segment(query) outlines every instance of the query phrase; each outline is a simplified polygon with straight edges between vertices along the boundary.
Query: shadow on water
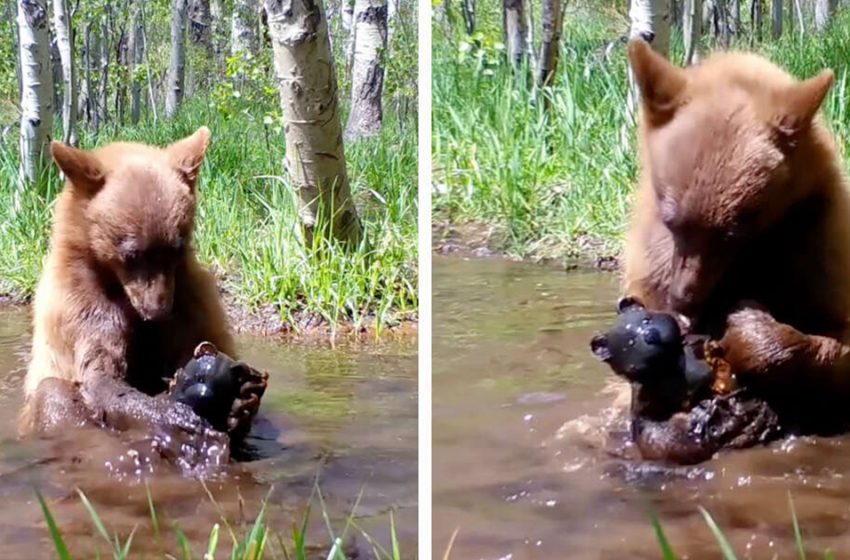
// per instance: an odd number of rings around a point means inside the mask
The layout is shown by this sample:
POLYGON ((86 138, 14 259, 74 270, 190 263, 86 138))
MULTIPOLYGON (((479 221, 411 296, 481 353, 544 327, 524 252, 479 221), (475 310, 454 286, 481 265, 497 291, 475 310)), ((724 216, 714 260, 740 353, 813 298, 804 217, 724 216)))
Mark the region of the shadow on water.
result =
MULTIPOLYGON (((243 338, 240 342, 241 357, 252 366, 270 372, 269 385, 249 442, 264 459, 228 465, 205 483, 218 504, 214 505, 200 482, 160 468, 148 479, 168 551, 178 549, 171 523, 177 523, 200 553, 213 525, 220 522, 219 506, 230 522, 253 521, 264 498, 269 497, 268 526, 286 539, 294 523, 300 524, 318 472, 327 510, 339 530, 363 491, 357 510, 357 524, 390 550, 390 513, 392 509, 402 550, 415 551, 417 539, 417 365, 415 341, 393 342, 355 347, 343 345, 335 348, 276 344, 260 339, 243 338)), ((96 551, 109 552, 76 494, 77 487, 87 494, 109 530, 126 538, 135 527, 134 553, 159 551, 153 535, 145 487, 138 477, 117 478, 103 466, 124 452, 113 439, 98 431, 75 431, 53 441, 17 441, 15 424, 20 402, 29 341, 29 317, 22 311, 1 310, 0 319, 0 419, 0 502, 0 546, 2 558, 48 558, 52 549, 32 485, 34 481, 45 494, 74 557, 92 557, 96 551)), ((318 504, 314 504, 308 539, 325 545, 330 541, 318 504)), ((372 549, 362 538, 357 543, 361 555, 372 549)))
POLYGON ((433 543, 435 554, 444 552, 454 529, 460 529, 452 551, 452 559, 601 558, 656 558, 660 556, 646 508, 655 508, 677 554, 694 559, 719 558, 719 548, 697 509, 700 504, 711 512, 741 558, 796 558, 787 493, 792 494, 807 548, 818 552, 830 547, 838 558, 850 557, 850 437, 786 439, 768 447, 723 454, 699 466, 674 469, 635 460, 625 438, 626 423, 622 413, 612 408, 615 398, 610 391, 613 375, 589 353, 589 339, 612 322, 618 286, 616 275, 594 272, 570 272, 496 260, 465 260, 435 257, 433 272, 434 312, 433 333, 433 543))

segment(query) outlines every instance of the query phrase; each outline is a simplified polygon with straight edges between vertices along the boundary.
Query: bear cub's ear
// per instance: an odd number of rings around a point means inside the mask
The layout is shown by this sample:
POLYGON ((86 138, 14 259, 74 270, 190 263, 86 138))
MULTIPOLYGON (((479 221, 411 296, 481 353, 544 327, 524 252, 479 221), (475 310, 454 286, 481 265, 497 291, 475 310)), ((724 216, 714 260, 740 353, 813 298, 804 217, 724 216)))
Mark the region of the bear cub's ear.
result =
POLYGON ((168 146, 166 150, 171 165, 181 174, 188 185, 194 189, 204 157, 210 141, 211 132, 206 126, 202 126, 193 134, 168 146))
POLYGON ((94 194, 102 187, 105 181, 105 174, 99 160, 92 153, 72 147, 54 140, 50 145, 51 155, 68 180, 76 189, 89 194, 94 194))

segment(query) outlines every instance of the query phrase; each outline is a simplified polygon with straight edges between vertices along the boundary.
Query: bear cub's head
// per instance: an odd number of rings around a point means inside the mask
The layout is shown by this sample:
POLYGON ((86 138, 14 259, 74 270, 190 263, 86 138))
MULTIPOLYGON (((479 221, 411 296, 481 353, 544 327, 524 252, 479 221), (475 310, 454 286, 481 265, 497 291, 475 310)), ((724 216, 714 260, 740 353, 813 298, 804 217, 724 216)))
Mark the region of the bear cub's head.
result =
POLYGON ((69 244, 88 258, 97 270, 103 271, 120 284, 127 299, 140 318, 145 321, 161 320, 169 316, 173 304, 176 272, 185 263, 189 252, 196 207, 196 183, 210 137, 209 128, 202 127, 192 135, 163 148, 131 143, 114 143, 92 151, 84 151, 56 142, 51 143, 51 154, 67 178, 66 189, 72 222, 68 234, 69 244))

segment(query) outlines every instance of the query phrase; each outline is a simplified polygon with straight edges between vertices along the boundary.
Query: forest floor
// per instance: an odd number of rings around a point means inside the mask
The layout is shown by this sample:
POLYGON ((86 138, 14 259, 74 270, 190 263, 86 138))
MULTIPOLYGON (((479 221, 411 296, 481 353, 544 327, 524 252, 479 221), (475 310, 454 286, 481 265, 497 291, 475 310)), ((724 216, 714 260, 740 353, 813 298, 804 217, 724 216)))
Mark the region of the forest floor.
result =
MULTIPOLYGON (((416 334, 417 296, 417 185, 415 113, 401 120, 388 110, 382 135, 345 146, 352 193, 363 225, 363 243, 355 250, 344 250, 333 241, 319 237, 307 248, 300 234, 297 199, 283 170, 284 140, 280 125, 246 101, 241 105, 222 107, 199 97, 187 103, 173 120, 103 128, 99 136, 83 133, 80 146, 89 149, 115 140, 136 141, 163 146, 190 134, 203 124, 212 129, 212 140, 202 171, 194 242, 199 259, 215 272, 236 331, 310 338, 345 336, 371 337, 416 334)), ((18 142, 16 129, 0 138, 0 291, 7 301, 26 304, 33 294, 48 246, 53 201, 63 185, 53 166, 36 186, 21 190, 17 184, 18 142)))
MULTIPOLYGON (((580 266, 615 268, 620 257, 637 174, 635 130, 626 113, 627 70, 624 34, 628 31, 627 11, 583 2, 565 7, 563 45, 554 87, 549 92, 534 92, 528 72, 515 73, 505 62, 500 6, 482 6, 477 18, 477 33, 470 38, 459 28, 449 33, 442 23, 434 23, 433 121, 432 154, 433 245, 435 252, 473 256, 499 256, 571 267, 580 266)), ((732 47, 761 52, 796 76, 811 77, 826 67, 835 70, 836 82, 822 108, 845 158, 850 154, 850 78, 845 53, 850 51, 850 10, 839 10, 830 26, 822 35, 807 34, 801 42, 797 28, 775 41, 769 38, 751 48, 747 37, 732 47)), ((680 34, 673 33, 671 59, 683 60, 680 34)), ((705 36, 700 49, 705 53, 716 47, 712 37, 705 36)))

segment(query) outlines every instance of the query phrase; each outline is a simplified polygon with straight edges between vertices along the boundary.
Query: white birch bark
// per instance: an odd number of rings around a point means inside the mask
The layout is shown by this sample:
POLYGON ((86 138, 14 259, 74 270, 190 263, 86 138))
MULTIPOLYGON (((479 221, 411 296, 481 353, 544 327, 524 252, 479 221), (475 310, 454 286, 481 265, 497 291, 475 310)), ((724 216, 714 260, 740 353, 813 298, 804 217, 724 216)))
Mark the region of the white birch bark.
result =
POLYGON ((819 32, 824 31, 832 17, 836 4, 835 0, 815 0, 815 29, 819 32))
POLYGON ((143 63, 143 52, 144 44, 142 40, 142 28, 139 2, 143 0, 131 0, 130 5, 130 19, 128 39, 129 59, 129 73, 131 82, 130 93, 131 100, 130 107, 130 116, 132 125, 139 122, 141 110, 141 86, 137 75, 138 67, 143 63))
POLYGON ((505 42, 508 58, 512 65, 516 68, 520 68, 525 61, 527 51, 526 40, 527 31, 526 26, 525 6, 523 0, 503 0, 503 23, 505 38, 505 42))
POLYGON ((210 58, 213 54, 211 22, 211 9, 210 0, 191 0, 189 8, 190 36, 192 43, 201 45, 210 58))
POLYGON ((797 17, 800 37, 801 41, 805 34, 805 27, 804 22, 803 9, 801 4, 801 0, 794 0, 793 5, 794 11, 797 17))
POLYGON ((185 46, 186 38, 187 0, 172 0, 171 43, 171 56, 169 69, 165 108, 166 119, 172 117, 177 111, 183 99, 185 83, 185 61, 186 51, 185 46))
POLYGON ((235 0, 231 20, 231 54, 235 55, 246 52, 256 53, 256 39, 253 26, 253 13, 251 0, 235 0))
POLYGON ((402 0, 388 0, 387 5, 387 44, 390 45, 395 31, 396 18, 399 10, 399 2, 402 0))
POLYGON ((211 39, 214 56, 217 62, 222 64, 225 50, 226 38, 225 26, 223 25, 224 19, 224 15, 223 0, 210 0, 211 39))
POLYGON ((353 62, 354 45, 355 35, 354 17, 355 5, 355 0, 342 0, 341 23, 344 30, 343 52, 345 59, 344 64, 344 68, 347 74, 350 72, 353 62))
POLYGON ((542 27, 540 56, 538 61, 537 82, 539 87, 551 86, 554 82, 554 78, 558 65, 560 50, 560 39, 562 31, 562 0, 543 0, 541 21, 542 27))
POLYGON ((783 4, 784 0, 772 0, 772 21, 771 30, 773 39, 777 39, 781 37, 783 29, 783 4))
POLYGON ((77 84, 70 16, 67 0, 54 0, 54 24, 61 62, 63 85, 63 101, 62 105, 63 123, 63 142, 74 146, 78 146, 78 141, 76 128, 77 124, 77 84))
POLYGON ((734 32, 736 36, 740 34, 742 30, 741 19, 741 0, 732 0, 732 17, 734 29, 734 32))
POLYGON ((687 65, 695 64, 698 60, 699 56, 699 42, 702 35, 702 0, 684 0, 684 4, 682 14, 683 19, 682 24, 683 28, 684 48, 684 64, 687 65))
POLYGON ((333 237, 349 244, 358 244, 361 235, 360 223, 351 196, 346 167, 338 105, 336 75, 327 32, 327 24, 321 0, 265 0, 285 128, 286 154, 285 165, 300 202, 300 215, 307 245, 311 248, 318 218, 323 215, 325 224, 331 224, 333 237))
POLYGON ((98 93, 97 112, 97 126, 107 122, 109 118, 108 111, 109 64, 110 44, 109 39, 110 35, 110 31, 108 23, 108 17, 104 17, 99 39, 100 81, 98 93))
POLYGON ((80 109, 87 124, 91 124, 93 120, 93 95, 92 72, 92 59, 91 55, 92 41, 92 24, 90 21, 86 26, 84 34, 83 66, 84 76, 81 83, 80 100, 80 109))
POLYGON ((382 58, 387 42, 387 0, 357 0, 355 4, 354 25, 354 59, 352 69, 352 88, 351 109, 345 133, 346 139, 356 139, 380 134, 382 122, 382 100, 384 69, 382 58))
POLYGON ((50 44, 48 18, 48 7, 44 0, 18 0, 19 53, 21 62, 21 116, 20 139, 21 177, 26 182, 35 182, 48 159, 48 147, 51 140, 53 129, 54 93, 52 71, 50 63, 50 44))

